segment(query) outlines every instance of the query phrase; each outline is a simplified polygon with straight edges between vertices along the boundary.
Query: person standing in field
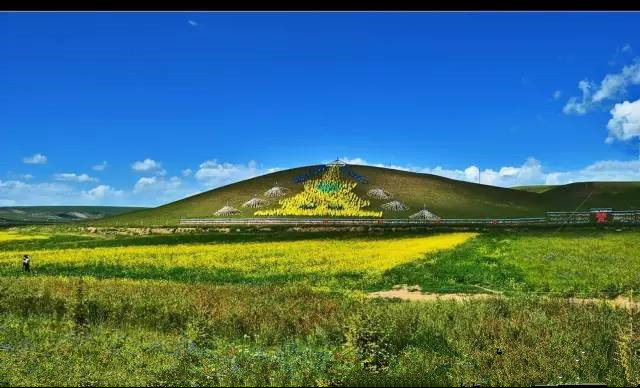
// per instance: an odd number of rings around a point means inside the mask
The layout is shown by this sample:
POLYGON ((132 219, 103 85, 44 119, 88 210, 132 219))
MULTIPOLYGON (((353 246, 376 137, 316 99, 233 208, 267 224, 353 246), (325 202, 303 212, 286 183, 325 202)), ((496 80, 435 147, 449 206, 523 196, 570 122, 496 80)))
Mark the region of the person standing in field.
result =
POLYGON ((22 264, 23 270, 27 272, 30 272, 30 258, 29 256, 25 254, 23 257, 22 264))

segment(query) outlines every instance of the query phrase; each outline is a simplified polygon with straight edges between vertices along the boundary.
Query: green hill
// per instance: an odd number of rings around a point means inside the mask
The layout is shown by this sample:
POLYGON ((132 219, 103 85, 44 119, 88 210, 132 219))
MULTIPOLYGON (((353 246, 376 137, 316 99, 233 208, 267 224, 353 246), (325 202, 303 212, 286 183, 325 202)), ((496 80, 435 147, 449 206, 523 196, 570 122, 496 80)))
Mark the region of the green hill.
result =
MULTIPOLYGON (((580 183, 551 187, 541 192, 491 186, 450 179, 441 176, 368 166, 348 165, 348 169, 365 178, 369 183, 359 183, 353 191, 361 198, 369 200, 372 204, 366 209, 381 210, 381 205, 392 200, 397 200, 407 205, 410 209, 398 212, 384 211, 383 218, 406 218, 424 207, 442 218, 491 218, 541 216, 547 211, 574 210, 592 192, 590 197, 581 208, 598 207, 611 207, 615 209, 629 209, 640 208, 640 182, 580 183), (367 197, 367 191, 374 188, 381 188, 393 195, 391 199, 383 200, 367 197)), ((238 218, 253 217, 256 209, 241 207, 243 203, 254 197, 270 200, 271 204, 260 210, 278 208, 278 199, 265 198, 264 192, 277 185, 291 189, 285 199, 303 191, 303 184, 292 182, 297 176, 318 170, 322 165, 315 165, 280 171, 238 182, 155 208, 136 211, 92 222, 97 225, 109 226, 164 225, 176 225, 181 218, 214 218, 214 212, 228 204, 242 212, 228 217, 238 218)))
POLYGON ((583 182, 557 186, 554 186, 550 189, 540 194, 545 204, 551 209, 564 209, 573 210, 584 201, 581 210, 592 208, 602 207, 613 208, 617 210, 640 209, 640 182, 583 182))
POLYGON ((93 220, 117 215, 136 210, 146 209, 139 207, 124 207, 102 206, 13 206, 11 207, 0 207, 0 225, 13 225, 43 223, 61 223, 75 221, 80 221, 93 220))

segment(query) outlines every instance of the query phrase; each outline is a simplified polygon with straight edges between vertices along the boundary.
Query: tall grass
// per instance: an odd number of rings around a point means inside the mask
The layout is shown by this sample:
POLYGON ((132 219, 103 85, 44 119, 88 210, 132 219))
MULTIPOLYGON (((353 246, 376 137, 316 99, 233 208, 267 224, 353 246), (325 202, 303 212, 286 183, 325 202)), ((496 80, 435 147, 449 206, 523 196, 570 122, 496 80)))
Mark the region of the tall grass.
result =
POLYGON ((639 313, 600 305, 578 305, 567 301, 530 298, 460 302, 415 303, 366 300, 356 295, 332 294, 303 287, 268 287, 193 285, 170 282, 60 278, 39 278, 3 279, 0 296, 0 380, 11 385, 268 385, 356 385, 374 381, 400 382, 409 379, 424 385, 456 385, 484 381, 483 385, 507 386, 581 381, 630 386, 637 384, 638 344, 639 313), (635 339, 626 338, 630 327, 635 339), (496 355, 496 347, 503 350, 503 355, 496 355))

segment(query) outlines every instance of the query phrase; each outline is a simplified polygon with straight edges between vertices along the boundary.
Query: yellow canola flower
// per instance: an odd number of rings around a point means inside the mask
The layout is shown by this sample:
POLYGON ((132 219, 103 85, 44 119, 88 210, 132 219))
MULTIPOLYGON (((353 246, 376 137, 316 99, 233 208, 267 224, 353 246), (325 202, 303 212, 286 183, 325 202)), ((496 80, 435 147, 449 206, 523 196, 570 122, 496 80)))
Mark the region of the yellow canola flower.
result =
MULTIPOLYGON (((140 270, 157 272, 160 276, 178 268, 200 271, 228 270, 244 277, 256 277, 292 274, 317 274, 322 276, 353 271, 372 271, 377 273, 422 257, 427 253, 452 248, 474 237, 477 233, 450 233, 432 236, 377 240, 362 238, 344 240, 322 239, 276 242, 194 244, 135 246, 37 250, 31 255, 35 269, 46 266, 59 266, 63 268, 84 267, 84 271, 94 271, 96 276, 101 275, 101 271, 110 271, 114 268, 120 268, 133 273, 140 270)), ((0 267, 16 267, 16 252, 0 252, 0 267)))
POLYGON ((39 234, 26 234, 17 232, 7 231, 0 231, 0 242, 8 241, 21 240, 43 239, 47 239, 51 236, 39 234))

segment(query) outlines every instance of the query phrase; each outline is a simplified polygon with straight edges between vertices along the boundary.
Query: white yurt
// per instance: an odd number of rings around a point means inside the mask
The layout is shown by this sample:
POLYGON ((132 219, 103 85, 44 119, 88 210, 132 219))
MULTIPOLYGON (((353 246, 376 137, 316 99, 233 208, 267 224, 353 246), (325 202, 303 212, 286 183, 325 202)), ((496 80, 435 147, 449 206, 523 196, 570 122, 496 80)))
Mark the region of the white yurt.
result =
POLYGON ((396 200, 389 202, 382 205, 381 206, 384 210, 397 211, 404 211, 409 209, 409 207, 401 202, 400 202, 396 200))
POLYGON ((239 213, 241 212, 237 209, 229 205, 225 205, 225 206, 221 208, 214 213, 217 216, 225 216, 234 215, 239 213))
POLYGON ((269 204, 269 202, 265 200, 260 198, 255 197, 243 203, 242 207, 259 208, 265 206, 269 204))
POLYGON ((287 195, 289 191, 289 189, 284 187, 278 186, 276 185, 265 192, 264 195, 267 197, 271 197, 271 198, 275 197, 279 197, 287 195))
POLYGON ((381 188, 376 188, 368 191, 367 194, 370 197, 376 199, 388 199, 392 198, 392 194, 388 192, 381 188))
POLYGON ((425 209, 423 209, 418 212, 410 216, 411 219, 415 219, 433 221, 437 221, 441 218, 436 215, 425 209))

